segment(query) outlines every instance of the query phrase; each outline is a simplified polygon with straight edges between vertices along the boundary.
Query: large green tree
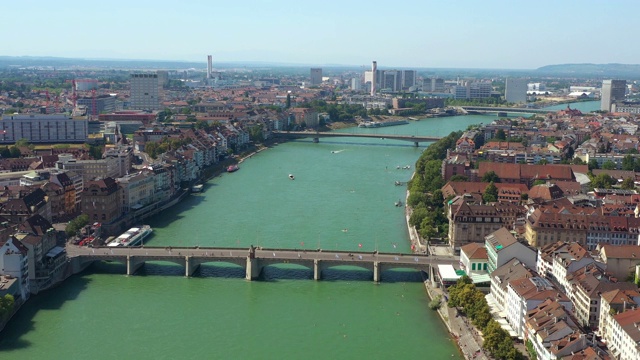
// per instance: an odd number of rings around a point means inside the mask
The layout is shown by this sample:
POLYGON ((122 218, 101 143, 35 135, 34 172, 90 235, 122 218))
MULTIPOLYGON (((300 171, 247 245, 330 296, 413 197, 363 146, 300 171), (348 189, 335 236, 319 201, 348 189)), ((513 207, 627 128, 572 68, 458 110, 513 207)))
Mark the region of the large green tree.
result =
POLYGON ((492 203, 497 201, 498 199, 498 190, 496 186, 493 182, 490 182, 490 183, 485 189, 482 196, 484 202, 487 203, 492 203))
POLYGON ((497 174, 493 171, 488 171, 482 176, 481 181, 484 182, 490 182, 499 183, 500 181, 500 179, 497 174))
POLYGON ((630 155, 626 155, 623 159, 622 164, 622 170, 629 171, 634 171, 635 167, 635 159, 634 157, 630 155))
POLYGON ((621 188, 625 190, 632 190, 635 188, 634 179, 630 178, 626 178, 622 181, 621 186, 621 188))
POLYGON ((89 223, 89 216, 86 214, 82 214, 77 217, 69 222, 66 227, 65 231, 68 236, 73 236, 77 234, 79 230, 89 223))
POLYGON ((604 162, 602 166, 602 169, 609 170, 614 170, 617 168, 616 164, 612 161, 610 160, 608 160, 604 162))
POLYGON ((11 294, 7 294, 5 295, 0 297, 0 321, 6 320, 6 318, 10 315, 13 310, 15 302, 14 298, 11 294))
POLYGON ((601 188, 608 189, 612 188, 613 185, 617 183, 618 182, 609 175, 605 173, 601 173, 593 178, 591 182, 591 186, 594 188, 601 188))

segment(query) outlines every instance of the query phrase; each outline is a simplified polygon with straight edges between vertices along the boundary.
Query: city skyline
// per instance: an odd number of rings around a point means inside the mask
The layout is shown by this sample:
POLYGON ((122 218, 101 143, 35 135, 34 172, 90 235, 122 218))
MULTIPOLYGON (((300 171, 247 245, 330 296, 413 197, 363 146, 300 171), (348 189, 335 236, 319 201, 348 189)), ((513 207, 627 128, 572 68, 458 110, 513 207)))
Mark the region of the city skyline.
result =
POLYGON ((8 14, 21 14, 27 8, 29 17, 7 16, 3 22, 3 29, 14 34, 14 41, 0 53, 7 56, 42 56, 101 59, 131 59, 205 62, 207 54, 212 54, 215 62, 264 62, 294 64, 312 64, 368 65, 374 58, 384 67, 520 69, 532 69, 551 64, 582 63, 637 63, 640 50, 628 46, 625 34, 640 4, 624 0, 609 2, 604 6, 598 1, 581 1, 579 6, 568 2, 539 1, 533 4, 491 0, 480 3, 470 1, 446 2, 402 0, 391 7, 379 0, 369 1, 366 6, 330 0, 319 6, 284 0, 274 3, 252 0, 246 2, 225 4, 223 8, 214 4, 183 4, 179 8, 168 2, 143 0, 135 3, 113 0, 107 8, 103 4, 71 0, 53 3, 40 0, 4 3, 3 10, 8 14), (607 26, 585 23, 586 19, 607 22, 607 26), (625 48, 624 53, 607 50, 625 48), (615 18, 615 22, 604 21, 615 18))

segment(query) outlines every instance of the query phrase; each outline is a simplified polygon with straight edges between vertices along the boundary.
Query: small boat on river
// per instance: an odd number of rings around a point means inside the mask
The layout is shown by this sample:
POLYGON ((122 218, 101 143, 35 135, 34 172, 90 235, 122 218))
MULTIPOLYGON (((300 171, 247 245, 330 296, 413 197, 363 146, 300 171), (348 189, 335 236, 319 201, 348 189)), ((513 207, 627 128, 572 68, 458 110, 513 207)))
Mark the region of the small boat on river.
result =
POLYGON ((235 165, 231 165, 227 167, 227 172, 234 172, 238 170, 239 168, 238 166, 234 164, 235 165))
POLYGON ((295 178, 293 174, 289 174, 288 176, 290 180, 295 180, 295 178))

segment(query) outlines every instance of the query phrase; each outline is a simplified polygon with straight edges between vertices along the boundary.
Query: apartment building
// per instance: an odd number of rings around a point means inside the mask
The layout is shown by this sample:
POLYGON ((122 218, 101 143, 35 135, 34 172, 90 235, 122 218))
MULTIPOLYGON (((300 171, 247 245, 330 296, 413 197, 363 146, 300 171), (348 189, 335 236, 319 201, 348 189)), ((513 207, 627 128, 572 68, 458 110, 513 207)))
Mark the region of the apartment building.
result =
POLYGON ((599 253, 599 257, 606 265, 607 272, 619 279, 623 281, 633 275, 636 266, 640 264, 640 244, 636 243, 637 244, 623 245, 600 244, 596 249, 599 253))
POLYGON ((110 177, 97 180, 90 180, 85 183, 82 198, 82 212, 88 215, 91 222, 99 221, 103 223, 109 223, 121 216, 122 189, 114 179, 110 177))
POLYGON ((78 160, 69 154, 59 154, 59 160, 56 164, 56 168, 81 174, 83 181, 85 182, 96 179, 110 177, 116 178, 125 175, 120 173, 122 168, 121 163, 121 158, 117 157, 108 157, 104 159, 96 160, 78 160))
POLYGON ((574 210, 566 209, 563 213, 553 212, 546 212, 538 208, 529 212, 525 220, 525 238, 531 247, 543 247, 556 241, 576 242, 590 250, 594 250, 598 244, 627 245, 638 245, 640 230, 640 218, 620 216, 603 216, 588 214, 578 208, 574 210))
POLYGON ((500 311, 505 311, 507 308, 507 302, 508 286, 511 281, 524 278, 530 278, 536 276, 535 272, 525 266, 518 259, 512 259, 507 263, 493 271, 491 275, 490 296, 496 304, 500 311))
POLYGON ((130 108, 138 110, 160 110, 160 85, 157 74, 153 73, 134 73, 130 75, 130 84, 131 88, 130 95, 130 108))
POLYGON ((613 320, 611 323, 610 336, 605 339, 610 350, 616 359, 623 360, 635 360, 640 359, 640 327, 637 325, 640 324, 640 308, 627 311, 613 316, 613 320))
POLYGON ((573 318, 561 303, 556 302, 551 299, 547 299, 528 312, 525 319, 525 327, 524 334, 525 338, 531 342, 539 360, 546 360, 565 359, 565 356, 572 355, 584 349, 588 346, 585 335, 581 332, 573 318))
POLYGON ((507 288, 506 308, 507 320, 519 338, 524 337, 524 324, 527 313, 548 299, 560 304, 566 309, 571 311, 573 307, 568 297, 560 292, 550 281, 538 276, 534 276, 513 280, 509 282, 507 288))
POLYGON ((627 290, 638 289, 634 283, 619 282, 613 277, 601 270, 594 264, 586 267, 575 272, 569 280, 569 285, 572 289, 570 296, 575 308, 574 314, 581 326, 589 327, 596 330, 599 322, 601 299, 601 294, 614 290, 627 290))
POLYGON ((5 240, 0 240, 0 269, 2 269, 2 273, 17 279, 19 286, 19 291, 12 294, 15 298, 14 300, 18 303, 25 301, 29 298, 30 294, 29 259, 28 255, 29 251, 20 241, 13 237, 10 237, 5 240))
POLYGON ((75 119, 62 115, 23 114, 25 115, 5 115, 0 122, 0 143, 14 143, 21 139, 26 139, 31 143, 81 143, 86 142, 88 135, 88 121, 85 119, 75 119))
POLYGON ((452 87, 452 91, 455 99, 483 99, 491 97, 492 90, 492 86, 491 82, 466 82, 452 87))
POLYGON ((518 217, 524 216, 525 211, 523 207, 509 202, 501 203, 497 203, 493 206, 468 204, 461 202, 462 203, 450 205, 448 210, 450 247, 456 252, 460 251, 460 247, 473 242, 484 243, 486 236, 504 227, 508 229, 512 229, 518 217))
POLYGON ((537 255, 536 251, 517 241, 515 237, 505 228, 501 228, 485 237, 485 245, 488 261, 487 272, 491 274, 495 270, 511 260, 515 258, 532 270, 536 267, 536 259, 537 255))
POLYGON ((141 172, 129 175, 116 179, 122 189, 121 210, 123 214, 140 209, 152 203, 155 197, 155 174, 152 172, 141 172))
POLYGON ((636 289, 623 290, 617 289, 601 293, 600 309, 598 331, 598 335, 605 341, 609 343, 612 335, 613 316, 624 312, 628 310, 632 310, 636 308, 640 305, 640 292, 636 289))

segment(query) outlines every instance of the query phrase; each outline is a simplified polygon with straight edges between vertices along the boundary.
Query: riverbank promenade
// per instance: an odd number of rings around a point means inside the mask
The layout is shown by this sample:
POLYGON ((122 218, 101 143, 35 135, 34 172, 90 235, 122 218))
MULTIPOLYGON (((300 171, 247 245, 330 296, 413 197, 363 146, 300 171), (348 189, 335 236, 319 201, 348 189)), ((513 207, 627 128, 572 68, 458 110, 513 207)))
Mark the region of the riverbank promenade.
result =
POLYGON ((247 280, 253 280, 258 278, 264 267, 279 264, 296 264, 313 269, 313 280, 321 280, 323 270, 335 266, 353 266, 363 268, 373 272, 373 281, 378 282, 382 281, 382 272, 387 270, 400 269, 416 269, 432 275, 432 268, 439 264, 456 264, 459 259, 452 257, 394 253, 358 252, 290 249, 239 248, 189 247, 96 247, 92 248, 67 245, 67 251, 74 273, 78 273, 95 261, 113 261, 122 263, 127 266, 127 275, 133 275, 146 261, 164 261, 179 264, 185 268, 185 276, 192 276, 199 266, 206 263, 224 262, 238 265, 245 268, 247 280))

